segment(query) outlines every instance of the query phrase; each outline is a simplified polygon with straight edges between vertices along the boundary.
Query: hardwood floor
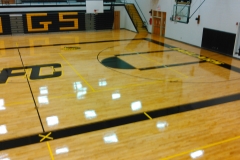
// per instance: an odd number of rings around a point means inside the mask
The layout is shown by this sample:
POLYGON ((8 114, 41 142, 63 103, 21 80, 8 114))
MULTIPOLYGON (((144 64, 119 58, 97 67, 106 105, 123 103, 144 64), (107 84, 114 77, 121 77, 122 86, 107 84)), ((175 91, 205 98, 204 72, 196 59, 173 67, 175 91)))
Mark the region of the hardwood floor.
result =
MULTIPOLYGON (((16 36, 0 36, 0 43, 0 116, 0 160, 51 159, 125 159, 192 159, 190 154, 195 151, 202 150, 203 154, 197 159, 239 159, 240 147, 239 143, 240 135, 239 121, 240 107, 240 65, 239 60, 182 43, 154 35, 146 34, 137 34, 124 30, 117 31, 78 32, 20 35, 16 36)), ((200 154, 201 151, 194 154, 200 154)))

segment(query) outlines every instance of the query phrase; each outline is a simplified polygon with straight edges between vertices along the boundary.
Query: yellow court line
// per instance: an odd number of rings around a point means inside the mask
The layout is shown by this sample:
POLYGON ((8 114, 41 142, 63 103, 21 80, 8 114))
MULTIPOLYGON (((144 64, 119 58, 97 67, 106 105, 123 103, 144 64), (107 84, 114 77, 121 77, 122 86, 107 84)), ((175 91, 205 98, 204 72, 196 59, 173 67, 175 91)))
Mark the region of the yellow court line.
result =
MULTIPOLYGON (((132 87, 134 87, 148 85, 152 85, 164 82, 165 81, 167 80, 161 80, 162 81, 156 81, 144 83, 134 84, 132 84, 124 86, 119 86, 111 88, 96 90, 95 89, 94 93, 101 92, 109 91, 118 89, 122 89, 132 87)), ((56 96, 50 96, 48 97, 49 101, 51 99, 58 99, 66 97, 74 97, 77 95, 75 94, 71 93, 73 94, 68 94, 56 96)), ((31 100, 27 101, 21 101, 19 102, 7 103, 4 105, 9 106, 24 104, 34 102, 31 100)), ((89 94, 92 92, 87 93, 89 94)), ((172 81, 170 80, 168 80, 168 81, 172 81)))
POLYGON ((187 151, 183 152, 170 156, 163 158, 159 159, 162 160, 167 160, 177 157, 187 154, 194 152, 198 150, 206 149, 211 147, 226 143, 232 141, 240 139, 240 136, 235 137, 231 138, 225 140, 210 144, 208 144, 208 145, 197 148, 187 151))
POLYGON ((46 142, 48 147, 49 152, 51 159, 52 160, 54 160, 54 156, 53 156, 49 142, 46 142))
MULTIPOLYGON (((188 76, 176 70, 170 68, 164 65, 165 67, 166 68, 173 71, 178 74, 181 74, 179 75, 186 77, 184 78, 188 78, 188 76)), ((152 59, 153 58, 146 57, 142 55, 139 55, 142 57, 149 60, 149 61, 153 61, 151 62, 157 63, 162 65, 164 64, 162 64, 157 61, 152 59)))
POLYGON ((16 41, 16 46, 19 47, 17 42, 16 41))
POLYGON ((10 103, 6 103, 5 106, 9 106, 16 105, 30 103, 34 101, 32 100, 28 100, 30 101, 23 101, 10 103))
POLYGON ((173 72, 177 72, 176 73, 181 75, 185 77, 186 78, 188 78, 188 76, 178 71, 168 67, 165 65, 164 66, 165 68, 173 71, 173 72))
POLYGON ((60 57, 66 62, 77 75, 82 79, 93 92, 95 92, 95 90, 83 77, 70 63, 71 62, 68 62, 66 58, 61 54, 59 52, 60 57))
POLYGON ((156 84, 164 82, 166 80, 159 80, 161 81, 156 81, 144 83, 135 84, 131 84, 123 86, 120 86, 109 88, 96 90, 96 92, 101 92, 113 90, 120 89, 128 88, 129 87, 133 87, 146 85, 150 84, 148 85, 155 84, 156 84))
POLYGON ((40 135, 38 136, 43 138, 39 141, 41 142, 45 140, 45 139, 49 139, 53 140, 53 138, 52 137, 48 137, 50 136, 52 132, 49 132, 46 136, 44 135, 38 134, 40 135))
POLYGON ((145 111, 144 113, 151 121, 152 119, 145 111))

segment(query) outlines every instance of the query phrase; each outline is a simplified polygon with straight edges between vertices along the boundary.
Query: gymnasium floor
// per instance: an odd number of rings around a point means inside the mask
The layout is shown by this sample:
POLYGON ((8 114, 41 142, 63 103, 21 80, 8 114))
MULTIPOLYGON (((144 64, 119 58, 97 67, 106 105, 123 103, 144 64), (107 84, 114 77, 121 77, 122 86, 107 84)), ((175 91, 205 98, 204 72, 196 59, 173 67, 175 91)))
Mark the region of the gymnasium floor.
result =
POLYGON ((134 159, 152 160, 159 159, 192 159, 193 156, 204 154, 197 159, 234 159, 240 159, 240 66, 240 61, 223 55, 178 42, 154 35, 143 35, 124 30, 118 31, 75 32, 5 36, 0 36, 0 87, 0 160, 24 160, 28 159, 55 160, 95 159, 99 160, 134 159))

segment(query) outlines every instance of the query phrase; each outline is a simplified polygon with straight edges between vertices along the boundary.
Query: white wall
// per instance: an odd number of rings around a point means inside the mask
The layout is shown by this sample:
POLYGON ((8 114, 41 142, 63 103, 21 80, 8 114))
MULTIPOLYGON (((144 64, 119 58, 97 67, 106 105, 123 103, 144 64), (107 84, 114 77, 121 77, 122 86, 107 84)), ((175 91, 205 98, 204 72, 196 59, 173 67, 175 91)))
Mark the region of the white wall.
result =
MULTIPOLYGON (((166 31, 166 37, 185 42, 197 46, 201 46, 203 28, 208 28, 232 33, 236 34, 238 26, 235 23, 240 21, 240 0, 206 0, 197 12, 193 16, 190 20, 188 24, 176 23, 176 22, 169 21, 173 11, 173 5, 175 4, 175 0, 159 0, 158 3, 162 11, 167 12, 166 31), (200 24, 198 25, 195 19, 199 14, 201 17, 200 24)), ((192 0, 190 15, 196 10, 203 0, 192 0)), ((152 4, 157 2, 156 0, 152 0, 152 4)))
POLYGON ((124 6, 115 6, 115 11, 120 11, 120 28, 124 28, 134 32, 137 32, 128 14, 127 13, 127 12, 124 6))

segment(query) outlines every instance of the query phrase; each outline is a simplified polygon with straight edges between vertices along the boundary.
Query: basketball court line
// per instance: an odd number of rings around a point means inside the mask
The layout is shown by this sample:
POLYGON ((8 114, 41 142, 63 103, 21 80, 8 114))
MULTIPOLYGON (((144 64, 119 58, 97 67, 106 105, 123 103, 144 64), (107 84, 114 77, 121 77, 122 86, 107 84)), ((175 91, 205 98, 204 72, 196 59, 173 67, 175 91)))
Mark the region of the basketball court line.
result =
POLYGON ((197 62, 192 62, 180 63, 176 64, 164 65, 149 67, 141 68, 137 68, 140 70, 145 70, 156 69, 168 67, 182 66, 186 65, 197 64, 205 62, 206 61, 195 61, 197 62))
POLYGON ((54 160, 54 157, 50 146, 49 142, 46 142, 49 152, 51 159, 52 160, 54 160))
POLYGON ((67 43, 54 44, 42 45, 25 46, 11 47, 4 48, 0 48, 0 50, 16 49, 26 48, 37 47, 46 47, 55 46, 70 45, 81 44, 85 44, 100 43, 112 42, 121 41, 129 41, 140 40, 144 40, 144 38, 138 38, 134 39, 123 39, 113 40, 97 41, 83 42, 67 43))
POLYGON ((4 48, 0 48, 0 50, 14 49, 21 48, 39 47, 60 46, 63 45, 79 44, 83 44, 100 43, 110 42, 123 41, 128 41, 141 40, 145 40, 149 42, 151 42, 158 45, 168 48, 172 50, 174 50, 187 55, 197 58, 201 60, 206 60, 206 61, 217 65, 227 69, 235 71, 238 73, 240 73, 240 68, 227 64, 211 58, 202 56, 198 54, 184 50, 168 44, 151 39, 147 38, 138 38, 136 39, 129 39, 111 40, 100 41, 82 42, 72 43, 54 44, 44 45, 26 46, 12 47, 4 48))
MULTIPOLYGON (((188 78, 188 76, 180 72, 178 72, 178 71, 171 68, 167 67, 167 65, 163 65, 164 67, 165 68, 174 72, 184 77, 184 78, 188 78)), ((142 57, 146 59, 155 63, 159 63, 159 62, 151 58, 146 57, 142 55, 139 55, 142 57)))
MULTIPOLYGON (((36 109, 40 124, 42 128, 43 132, 45 132, 43 124, 41 118, 38 108, 36 102, 36 100, 35 100, 33 92, 28 78, 28 75, 26 74, 25 75, 29 89, 32 97, 32 99, 34 103, 35 109, 36 109)), ((26 73, 27 73, 27 72, 25 68, 26 68, 23 62, 23 60, 19 49, 17 49, 18 51, 19 57, 21 61, 22 65, 23 68, 25 72, 26 73)), ((18 47, 18 43, 16 43, 17 48, 18 47)))
MULTIPOLYGON (((148 113, 151 117, 155 118, 163 116, 170 115, 182 112, 208 107, 220 104, 234 101, 239 100, 239 98, 240 94, 234 94, 236 95, 231 95, 223 97, 215 98, 210 100, 197 102, 190 104, 188 104, 162 109, 157 110, 148 112, 148 113)), ((143 117, 143 120, 146 120, 146 117, 144 113, 139 113, 141 114, 126 116, 128 117, 121 117, 114 119, 108 120, 103 122, 99 122, 91 124, 81 126, 77 126, 78 130, 76 127, 71 128, 67 128, 60 130, 54 131, 55 136, 54 137, 54 139, 56 139, 55 137, 60 138, 66 137, 72 135, 68 135, 69 131, 77 129, 79 132, 79 127, 83 127, 83 131, 85 131, 84 133, 88 132, 93 131, 96 129, 103 129, 106 127, 108 128, 121 125, 132 123, 136 121, 141 121, 143 117), (101 124, 105 127, 103 128, 99 128, 99 123, 100 125, 101 124), (121 123, 124 122, 124 124, 121 123), (95 127, 98 126, 98 128, 95 127), (105 124, 107 123, 108 125, 105 124)), ((29 143, 29 137, 25 137, 17 139, 11 140, 7 140, 0 143, 2 143, 7 144, 2 146, 7 147, 13 148, 17 146, 22 146, 27 145, 30 144, 34 144, 34 139, 37 139, 36 143, 39 143, 39 137, 36 138, 35 135, 31 138, 29 143), (26 143, 28 140, 27 144, 26 143)), ((74 134, 82 134, 78 132, 74 134)))
MULTIPOLYGON (((240 99, 240 93, 236 93, 238 94, 234 94, 217 98, 186 104, 165 108, 154 110, 152 111, 129 115, 127 116, 110 119, 104 121, 100 121, 88 124, 81 125, 73 127, 66 128, 58 130, 51 131, 51 137, 54 139, 58 139, 72 136, 81 134, 95 131, 114 127, 133 123, 151 119, 149 117, 153 118, 152 119, 184 112, 192 111, 198 109, 210 107, 214 107, 214 106, 230 102, 237 101, 240 99), (147 114, 148 116, 145 115, 147 114)), ((42 138, 43 137, 38 134, 45 135, 49 135, 50 132, 45 133, 41 133, 24 137, 23 137, 1 141, 0 150, 4 150, 23 146, 39 143, 42 138)), ((48 139, 44 139, 43 142, 50 140, 48 139)))
POLYGON ((118 54, 114 56, 125 56, 132 55, 145 54, 157 53, 162 52, 170 52, 173 50, 155 50, 157 51, 153 51, 139 52, 128 53, 122 54, 118 54))
POLYGON ((60 53, 59 54, 60 56, 70 67, 80 78, 82 80, 83 80, 86 85, 94 92, 95 92, 95 90, 83 76, 77 71, 65 57, 60 53))
POLYGON ((220 145, 226 143, 240 139, 240 136, 236 136, 236 137, 231 138, 221 141, 220 141, 213 143, 203 146, 193 149, 179 153, 175 154, 174 155, 159 159, 162 160, 167 160, 178 157, 194 152, 196 152, 196 151, 205 149, 220 145))

